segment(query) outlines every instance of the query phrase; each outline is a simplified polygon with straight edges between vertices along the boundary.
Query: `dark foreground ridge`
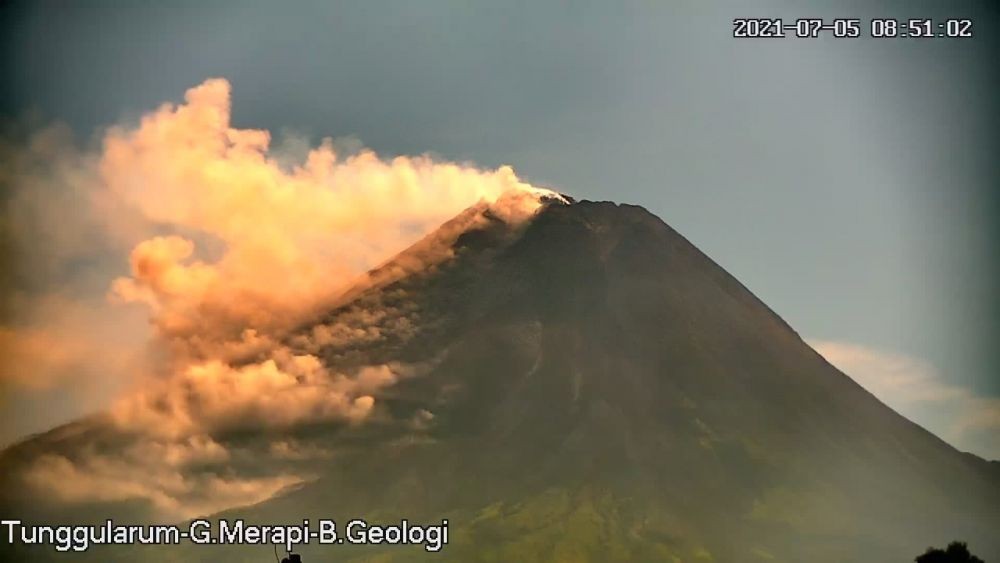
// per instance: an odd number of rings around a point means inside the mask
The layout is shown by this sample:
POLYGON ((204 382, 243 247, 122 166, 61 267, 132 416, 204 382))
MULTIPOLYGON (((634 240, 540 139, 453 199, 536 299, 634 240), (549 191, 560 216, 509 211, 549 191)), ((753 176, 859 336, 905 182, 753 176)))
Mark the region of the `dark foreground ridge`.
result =
MULTIPOLYGON (((326 363, 344 367, 390 361, 422 366, 419 374, 401 381, 379 398, 380 418, 369 425, 311 427, 296 436, 322 445, 336 454, 311 466, 318 479, 259 505, 226 513, 263 523, 363 517, 372 522, 451 522, 450 544, 434 555, 414 546, 300 546, 304 561, 309 561, 411 561, 808 561, 812 562, 909 561, 926 545, 944 545, 958 537, 989 562, 1000 557, 1000 474, 985 461, 959 451, 897 414, 822 359, 746 288, 657 217, 637 206, 585 201, 547 207, 517 233, 498 221, 453 239, 454 258, 434 268, 362 290, 312 323, 332 325, 362 310, 390 311, 383 319, 388 337, 349 348, 329 346, 318 353, 326 363), (391 332, 400 323, 410 328, 404 335, 391 332)), ((266 560, 270 547, 181 547, 100 553, 102 560, 192 561, 213 556, 229 561, 266 560)), ((28 448, 45 450, 45 436, 28 448)))

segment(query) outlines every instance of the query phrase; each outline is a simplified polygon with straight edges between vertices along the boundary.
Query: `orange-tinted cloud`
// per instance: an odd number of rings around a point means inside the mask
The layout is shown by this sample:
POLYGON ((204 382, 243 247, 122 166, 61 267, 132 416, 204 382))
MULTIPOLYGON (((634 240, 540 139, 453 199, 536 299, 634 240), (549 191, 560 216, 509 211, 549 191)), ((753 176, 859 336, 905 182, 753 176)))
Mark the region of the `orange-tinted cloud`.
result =
MULTIPOLYGON (((328 139, 296 161, 282 150, 273 150, 269 132, 232 127, 229 82, 215 78, 187 91, 181 105, 166 104, 142 117, 137 125, 109 128, 98 151, 81 151, 41 135, 29 151, 10 151, 22 165, 5 182, 34 220, 24 226, 5 216, 20 262, 36 264, 37 279, 59 270, 48 293, 87 297, 91 313, 72 323, 58 308, 41 315, 44 293, 25 293, 23 319, 0 328, 0 343, 8 360, 1 375, 8 385, 53 385, 80 372, 80 365, 105 365, 120 352, 152 351, 142 362, 120 365, 114 372, 130 372, 136 383, 129 394, 112 401, 109 420, 133 441, 121 452, 82 453, 40 458, 31 468, 29 483, 68 501, 146 499, 160 512, 178 515, 182 506, 205 510, 259 500, 302 478, 291 471, 268 478, 241 479, 231 466, 224 439, 230 431, 266 430, 272 438, 301 425, 325 422, 357 424, 377 413, 379 393, 414 371, 406 366, 374 365, 343 372, 318 360, 324 347, 345 348, 392 334, 406 335, 416 320, 396 310, 364 310, 287 342, 285 332, 326 307, 353 285, 382 283, 449 258, 455 237, 485 222, 485 213, 513 224, 532 216, 548 193, 520 181, 509 166, 490 171, 420 156, 382 159, 369 150, 340 155, 328 139), (145 311, 153 331, 149 346, 120 345, 107 327, 124 328, 121 310, 145 311), (231 471, 192 474, 188 469, 195 458, 231 471), (365 273, 423 237, 413 250, 368 277, 365 273), (86 281, 75 276, 79 267, 62 267, 66 262, 89 264, 86 281), (477 207, 428 237, 442 223, 475 203, 477 207), (150 468, 150 459, 166 456, 165 467, 150 468), (66 200, 49 208, 53 193, 66 200), (109 299, 94 300, 94 286, 109 299), (76 219, 59 222, 67 213, 76 219)), ((286 444, 270 453, 286 460, 310 458, 286 444)))
MULTIPOLYGON (((369 151, 341 158, 328 140, 309 152, 303 163, 289 167, 270 153, 270 135, 265 131, 233 128, 230 123, 229 83, 215 78, 187 91, 184 105, 167 105, 144 117, 136 129, 112 129, 106 138, 100 169, 108 189, 140 211, 152 223, 168 227, 179 235, 146 240, 132 251, 130 276, 118 279, 113 289, 120 298, 151 304, 158 328, 174 339, 192 344, 192 355, 211 358, 210 346, 237 337, 248 326, 262 333, 280 329, 333 297, 359 276, 471 204, 483 199, 493 201, 506 191, 533 191, 506 167, 488 172, 464 165, 436 162, 427 157, 398 157, 385 162, 369 151), (206 250, 211 246, 222 251, 215 258, 206 258, 206 250)), ((537 199, 508 198, 510 203, 497 209, 511 217, 537 208, 537 199)))
POLYGON ((325 367, 315 356, 293 355, 282 349, 273 352, 275 358, 252 364, 236 367, 214 360, 188 366, 177 375, 123 398, 111 410, 113 419, 123 430, 143 432, 176 439, 204 433, 218 435, 234 430, 274 428, 291 428, 299 424, 328 421, 360 422, 371 414, 374 404, 373 394, 397 381, 401 374, 389 366, 371 366, 362 368, 352 375, 334 372, 325 367))
MULTIPOLYGON (((23 295, 19 321, 2 325, 2 342, 14 359, 38 355, 38 349, 53 346, 63 320, 54 314, 38 315, 39 304, 57 294, 71 301, 93 295, 93 287, 108 288, 113 300, 145 304, 159 339, 170 347, 174 368, 205 360, 227 361, 273 347, 275 334, 298 322, 382 262, 477 200, 492 204, 491 213, 513 222, 530 215, 538 206, 539 190, 521 182, 507 166, 493 171, 421 157, 399 157, 386 161, 367 150, 342 157, 329 139, 307 152, 297 164, 280 150, 273 150, 267 131, 234 128, 230 122, 229 83, 215 78, 187 91, 183 105, 166 104, 142 117, 137 125, 110 127, 98 152, 76 149, 66 129, 50 128, 33 135, 20 147, 6 142, 0 148, 5 166, 0 179, 12 205, 1 224, 18 269, 30 272, 31 288, 49 283, 51 289, 23 295)), ((396 274, 419 270, 426 262, 447 259, 450 248, 440 239, 425 240, 423 250, 393 264, 396 274)), ((91 343, 78 344, 63 338, 47 372, 70 372, 68 356, 84 358, 91 343)), ((7 381, 24 382, 59 379, 9 367, 3 372, 7 381)), ((351 336, 332 327, 317 332, 318 342, 351 336)), ((103 310, 109 324, 121 324, 117 307, 103 310)), ((471 228, 481 217, 474 214, 452 230, 471 228)), ((352 327, 359 338, 370 327, 352 327)), ((100 325, 100 312, 91 321, 100 325)))
POLYGON ((102 383, 123 383, 146 366, 145 347, 147 334, 144 320, 138 311, 119 311, 109 316, 105 303, 72 298, 55 294, 44 294, 31 299, 29 315, 16 326, 0 326, 0 385, 43 391, 66 384, 68 379, 103 379, 102 383))
POLYGON ((285 473, 252 477, 235 476, 226 466, 231 454, 221 445, 207 436, 196 436, 176 443, 153 441, 139 442, 111 454, 88 451, 74 459, 58 454, 45 454, 36 459, 24 475, 25 484, 44 493, 47 499, 68 502, 107 502, 143 500, 150 504, 153 517, 160 521, 174 521, 217 512, 231 507, 250 504, 267 499, 282 489, 301 482, 302 478, 285 473))

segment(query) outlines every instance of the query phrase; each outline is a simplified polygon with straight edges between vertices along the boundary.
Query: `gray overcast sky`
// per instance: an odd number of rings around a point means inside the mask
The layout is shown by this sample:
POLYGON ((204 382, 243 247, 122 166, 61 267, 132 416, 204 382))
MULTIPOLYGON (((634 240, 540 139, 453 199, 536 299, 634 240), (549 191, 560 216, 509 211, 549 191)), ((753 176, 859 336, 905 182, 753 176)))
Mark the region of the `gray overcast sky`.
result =
POLYGON ((992 354, 998 312, 994 291, 997 163, 997 11, 986 2, 837 3, 835 8, 813 2, 740 3, 646 2, 567 7, 562 2, 88 2, 11 3, 2 8, 0 112, 13 117, 31 109, 70 124, 84 139, 100 126, 133 118, 165 101, 179 101, 185 89, 215 75, 233 83, 234 122, 241 126, 336 137, 353 136, 382 154, 430 153, 491 167, 509 162, 526 179, 584 198, 639 203, 663 218, 741 280, 807 338, 854 343, 927 361, 949 383, 982 396, 1000 397, 1000 380, 992 354), (912 17, 963 16, 973 18, 975 39, 833 39, 733 40, 732 18, 749 16, 814 17, 912 17))

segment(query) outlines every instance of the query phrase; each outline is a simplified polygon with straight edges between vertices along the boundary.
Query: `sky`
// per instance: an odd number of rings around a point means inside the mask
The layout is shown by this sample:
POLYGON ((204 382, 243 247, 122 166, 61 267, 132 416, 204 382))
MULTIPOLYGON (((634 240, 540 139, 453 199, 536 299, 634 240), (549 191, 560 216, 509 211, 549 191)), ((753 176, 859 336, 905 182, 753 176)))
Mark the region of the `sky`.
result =
MULTIPOLYGON (((88 2, 36 2, 7 2, 0 10, 0 116, 8 128, 60 122, 80 146, 98 145, 107 126, 137 123, 141 116, 215 76, 231 84, 233 125, 317 143, 324 137, 371 148, 382 156, 431 154, 434 158, 493 169, 510 164, 522 180, 582 198, 640 204, 661 217, 750 288, 819 351, 894 408, 961 448, 1000 460, 1000 376, 996 346, 1000 306, 995 284, 998 253, 997 134, 998 12, 986 2, 755 3, 628 2, 589 7, 552 2, 88 2), (968 17, 974 22, 972 39, 734 39, 732 19, 738 17, 856 17, 866 24, 872 17, 968 17)), ((43 389, 3 388, 4 443, 105 406, 111 387, 88 387, 85 394, 70 384, 43 389)), ((7 275, 5 290, 31 292, 36 277, 7 275)), ((128 273, 127 258, 104 265, 128 273)))

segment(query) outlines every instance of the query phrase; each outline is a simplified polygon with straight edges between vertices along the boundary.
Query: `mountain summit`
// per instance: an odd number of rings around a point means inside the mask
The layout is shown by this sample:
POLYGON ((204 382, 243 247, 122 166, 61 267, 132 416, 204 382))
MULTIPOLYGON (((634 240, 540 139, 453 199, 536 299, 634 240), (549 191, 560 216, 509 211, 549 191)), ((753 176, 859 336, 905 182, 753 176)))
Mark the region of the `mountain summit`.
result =
MULTIPOLYGON (((378 522, 450 522, 450 544, 433 555, 413 546, 302 546, 304 561, 679 561, 907 561, 927 546, 959 539, 989 560, 1000 556, 1000 474, 995 465, 955 449, 890 409, 819 356, 781 319, 735 279, 658 218, 636 205, 550 199, 528 222, 514 222, 475 207, 379 269, 338 303, 286 336, 285 345, 346 372, 372 365, 392 366, 392 384, 379 387, 372 416, 364 423, 314 423, 283 434, 284 460, 311 477, 264 502, 224 513, 259 522, 299 522, 304 518, 364 518, 378 522)), ((105 432, 101 419, 44 435, 5 451, 0 464, 8 475, 51 449, 73 451, 74 443, 105 432)), ((259 546, 216 548, 187 546, 96 552, 105 561, 123 553, 145 560, 197 560, 211 553, 230 561, 263 560, 271 555, 259 546)), ((7 510, 42 511, 17 492, 14 478, 3 478, 2 493, 7 510)), ((111 513, 138 515, 136 507, 94 503, 70 512, 94 520, 111 513)), ((241 432, 213 437, 228 447, 273 441, 273 436, 241 432)), ((251 464, 261 471, 277 462, 263 457, 251 464)))

